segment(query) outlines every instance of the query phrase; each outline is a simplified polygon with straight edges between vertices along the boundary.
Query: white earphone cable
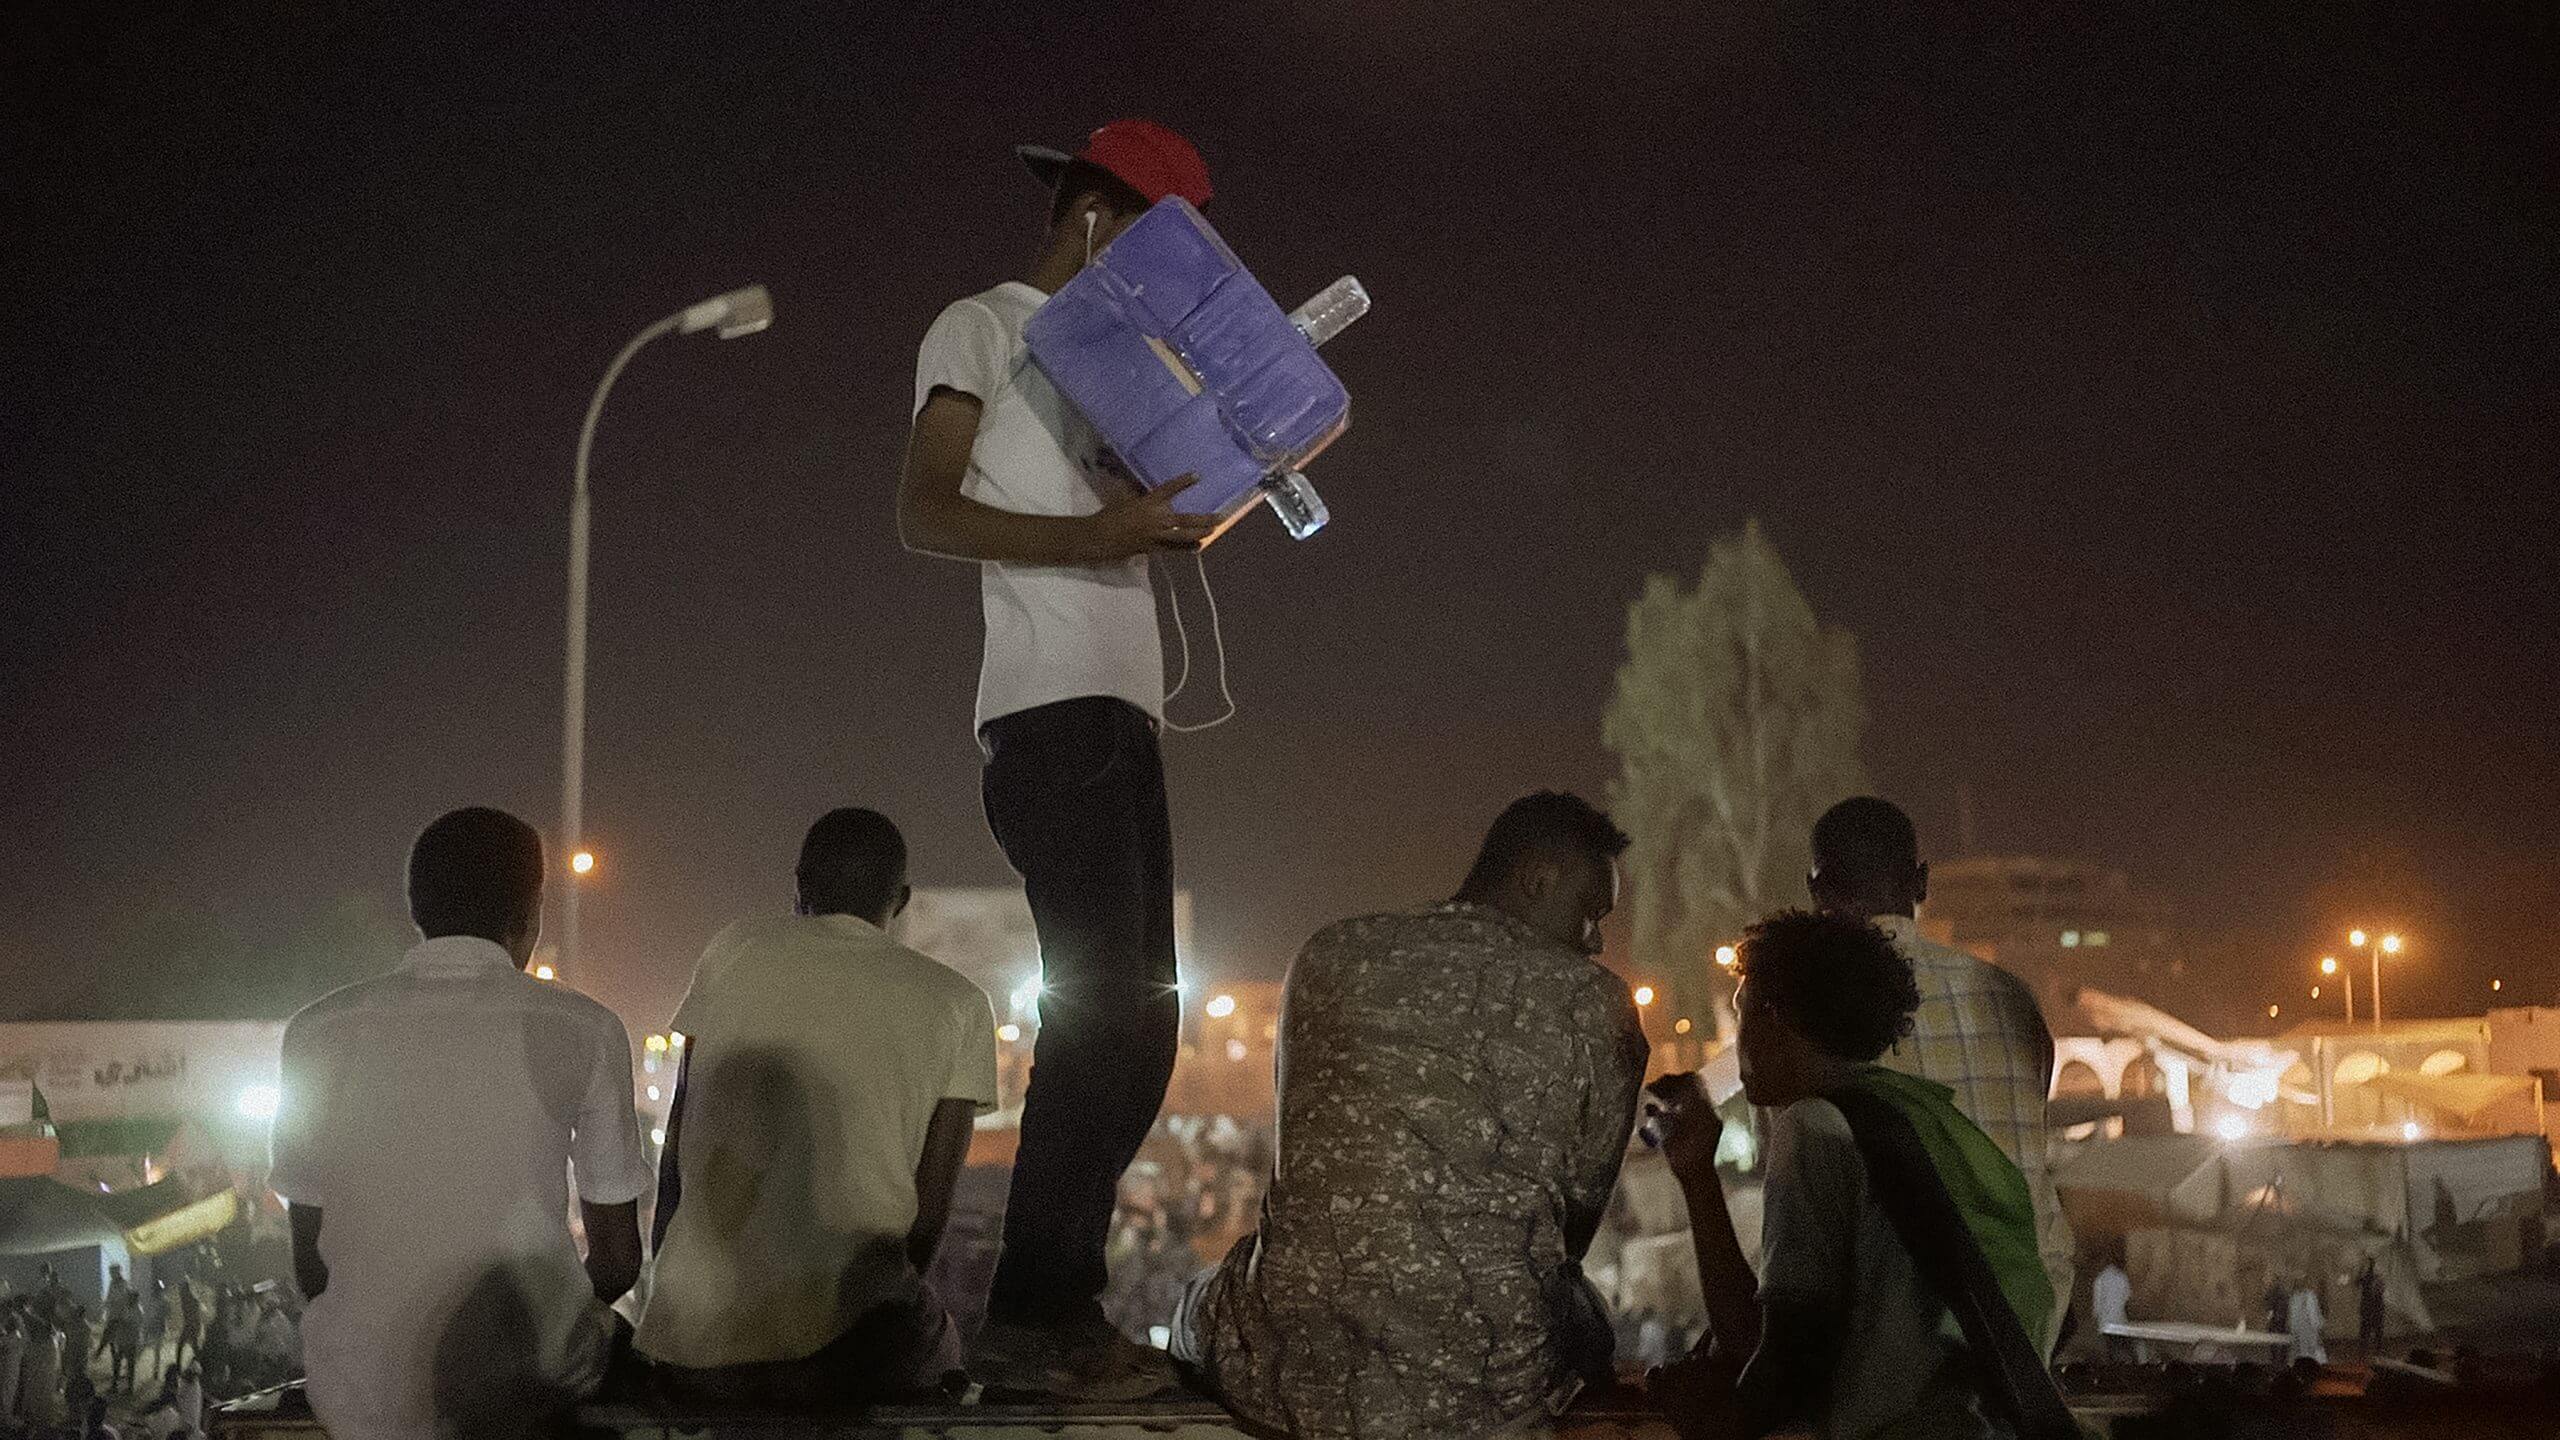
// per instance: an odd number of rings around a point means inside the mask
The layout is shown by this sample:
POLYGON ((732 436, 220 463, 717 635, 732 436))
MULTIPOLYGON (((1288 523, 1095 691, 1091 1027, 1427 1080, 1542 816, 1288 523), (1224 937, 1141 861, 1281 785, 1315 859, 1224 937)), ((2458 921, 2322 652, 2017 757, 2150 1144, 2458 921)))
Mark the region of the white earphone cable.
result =
MULTIPOLYGON (((1234 718, 1238 708, 1231 692, 1219 613, 1213 589, 1206 574, 1204 552, 1194 551, 1193 556, 1208 610, 1223 711, 1213 718, 1194 724, 1177 723, 1168 716, 1163 721, 1164 729, 1183 734, 1196 733, 1214 728, 1234 718)), ((1180 602, 1178 587, 1168 573, 1168 597, 1182 653, 1182 663, 1178 678, 1164 698, 1167 709, 1184 692, 1191 674, 1191 645, 1180 602)))

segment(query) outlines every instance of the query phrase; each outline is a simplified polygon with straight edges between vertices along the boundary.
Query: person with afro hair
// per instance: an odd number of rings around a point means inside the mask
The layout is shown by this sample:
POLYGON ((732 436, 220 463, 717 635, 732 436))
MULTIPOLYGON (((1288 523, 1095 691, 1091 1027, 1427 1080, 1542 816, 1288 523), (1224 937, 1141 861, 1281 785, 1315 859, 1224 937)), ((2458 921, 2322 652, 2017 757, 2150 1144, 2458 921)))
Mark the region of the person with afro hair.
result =
POLYGON ((1753 926, 1739 946, 1739 1069, 1745 1096, 1766 1115, 1762 1268, 1755 1295, 1740 1260, 1714 1167, 1722 1126, 1693 1076, 1667 1076, 1650 1091, 1660 1141, 1689 1205, 1711 1326, 1696 1355, 1654 1376, 1653 1392, 1687 1435, 1753 1436, 1805 1422, 1821 1437, 2000 1437, 2047 1432, 2037 1421, 2062 1412, 2028 1336, 2041 1332, 2051 1298, 2036 1248, 2033 1207, 2018 1167, 1953 1105, 1948 1088, 1874 1063, 1909 1030, 1920 996, 1909 963, 1876 925, 1846 916, 1787 911, 1753 926), (2018 1356, 2048 1409, 2022 1404, 1999 1363, 2018 1356), (1940 1257, 1944 1251, 1967 1251, 1972 1284, 1940 1257))

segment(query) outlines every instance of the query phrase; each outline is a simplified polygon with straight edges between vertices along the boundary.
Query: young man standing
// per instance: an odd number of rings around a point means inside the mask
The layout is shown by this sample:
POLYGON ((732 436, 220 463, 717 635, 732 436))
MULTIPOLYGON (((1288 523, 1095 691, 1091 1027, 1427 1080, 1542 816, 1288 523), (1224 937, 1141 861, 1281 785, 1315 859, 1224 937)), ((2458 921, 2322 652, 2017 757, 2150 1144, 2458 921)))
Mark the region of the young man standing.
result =
POLYGON ((843 807, 818 819, 797 858, 794 914, 747 919, 722 930, 705 951, 672 1026, 685 1040, 661 1164, 655 1278, 636 1338, 667 1388, 688 1399, 811 1408, 924 1390, 963 1365, 953 1321, 925 1283, 977 1116, 996 1107, 995 1023, 986 995, 959 973, 890 939, 885 929, 909 900, 907 846, 893 822, 871 810, 843 807))
POLYGON ((976 714, 985 813, 997 841, 1024 881, 1041 944, 1045 990, 997 1274, 976 1356, 992 1383, 1100 1400, 1137 1398, 1168 1378, 1159 1357, 1119 1336, 1101 1314, 1105 1248, 1119 1178, 1155 1120, 1174 1062, 1179 1030, 1169 818, 1158 744, 1165 685, 1148 556, 1201 543, 1209 523, 1171 508, 1185 481, 1142 495, 1111 469, 1089 427, 1030 361, 1022 337, 1025 320, 1153 203, 1174 194, 1201 205, 1211 196, 1206 166, 1182 136, 1144 120, 1104 125, 1075 156, 1024 146, 1019 153, 1051 190, 1045 242, 1026 275, 950 305, 931 326, 918 357, 913 426, 899 491, 900 536, 910 549, 980 565, 986 635, 976 714))
MULTIPOLYGON (((422 939, 390 973, 339 989, 303 1008, 286 1026, 270 1185, 287 1202, 297 1283, 308 1302, 308 1388, 314 1410, 335 1440, 524 1435, 599 1385, 612 1347, 616 1321, 604 1307, 632 1287, 642 1259, 635 1202, 649 1182, 633 1101, 629 1036, 618 1017, 590 998, 524 974, 538 934, 545 862, 539 834, 512 814, 472 807, 443 815, 418 835, 407 860, 407 894, 422 939), (582 1263, 567 1222, 572 1170, 589 1248, 582 1263)), ((255 1332, 219 1304, 213 1318, 236 1372, 254 1364, 255 1332)))

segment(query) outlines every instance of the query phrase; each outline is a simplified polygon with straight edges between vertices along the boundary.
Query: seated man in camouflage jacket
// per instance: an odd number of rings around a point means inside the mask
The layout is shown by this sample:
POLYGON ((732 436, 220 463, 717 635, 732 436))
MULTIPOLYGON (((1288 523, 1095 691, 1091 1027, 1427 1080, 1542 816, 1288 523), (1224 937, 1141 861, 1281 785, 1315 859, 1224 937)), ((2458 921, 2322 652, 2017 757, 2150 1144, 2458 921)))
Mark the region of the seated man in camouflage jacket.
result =
POLYGON ((1599 921, 1613 908, 1625 835, 1580 797, 1549 792, 1516 801, 1495 823, 1457 899, 1421 910, 1345 921, 1313 937, 1288 974, 1280 1041, 1278 1153, 1256 1232, 1189 1290, 1174 1321, 1172 1349, 1241 1417, 1302 1437, 1490 1436, 1537 1429, 1589 1379, 1606 1379, 1612 1354, 1609 1327, 1580 1270, 1624 1156, 1648 1050, 1627 985, 1597 963, 1599 921))

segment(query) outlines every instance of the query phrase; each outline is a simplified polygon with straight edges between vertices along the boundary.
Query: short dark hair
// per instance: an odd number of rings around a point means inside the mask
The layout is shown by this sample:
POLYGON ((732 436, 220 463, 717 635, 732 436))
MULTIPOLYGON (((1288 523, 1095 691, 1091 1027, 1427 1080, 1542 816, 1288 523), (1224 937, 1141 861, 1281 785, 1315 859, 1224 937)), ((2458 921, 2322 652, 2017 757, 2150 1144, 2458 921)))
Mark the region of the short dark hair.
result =
POLYGON ((538 923, 545 872, 543 841, 533 827, 509 813, 489 807, 465 807, 440 816, 419 833, 409 853, 405 880, 411 915, 424 937, 467 935, 499 942, 538 923))
POLYGON ((1512 802, 1491 825, 1459 894, 1484 896, 1500 886, 1523 862, 1565 855, 1583 856, 1605 862, 1627 850, 1630 838, 1593 804, 1571 792, 1540 791, 1512 802))
POLYGON ((1905 812, 1891 802, 1872 796, 1861 796, 1839 802, 1821 816, 1812 831, 1812 850, 1816 872, 1826 880, 1854 886, 1899 879, 1920 864, 1915 827, 1905 812))
POLYGON ((1848 1060, 1873 1061, 1909 1031, 1920 996, 1909 962, 1881 930, 1868 921, 1788 909, 1749 927, 1740 945, 1738 964, 1747 1004, 1768 1005, 1819 1048, 1848 1060))
POLYGON ((1149 203, 1141 193, 1114 174, 1088 161, 1072 160, 1060 172, 1053 195, 1051 222, 1052 228, 1063 221, 1074 201, 1084 194, 1097 194, 1118 214, 1135 216, 1150 208, 1149 203))
POLYGON ((908 848, 897 826, 877 811, 845 806, 826 813, 809 828, 800 851, 795 875, 801 906, 811 914, 841 913, 867 917, 886 913, 907 882, 908 848))

